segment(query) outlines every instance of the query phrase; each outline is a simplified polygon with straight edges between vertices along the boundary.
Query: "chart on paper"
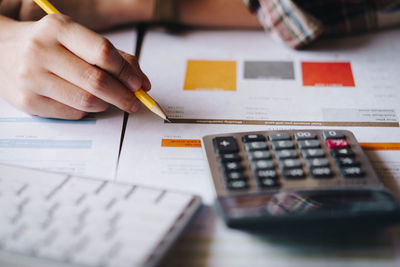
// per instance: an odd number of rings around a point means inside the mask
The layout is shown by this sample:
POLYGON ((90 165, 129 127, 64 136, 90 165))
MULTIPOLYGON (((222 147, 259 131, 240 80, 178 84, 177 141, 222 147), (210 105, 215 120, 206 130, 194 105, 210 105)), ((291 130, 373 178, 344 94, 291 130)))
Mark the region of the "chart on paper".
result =
POLYGON ((212 197, 207 166, 201 148, 201 139, 204 135, 230 132, 281 129, 304 129, 308 128, 347 129, 354 132, 359 142, 363 143, 378 169, 383 173, 392 173, 391 179, 400 178, 400 172, 396 171, 400 162, 387 161, 387 155, 399 155, 400 134, 399 121, 400 102, 397 85, 400 81, 393 58, 394 51, 400 51, 400 30, 394 30, 373 35, 339 39, 333 45, 326 41, 309 51, 296 51, 278 45, 262 32, 197 31, 180 36, 171 36, 154 30, 146 35, 141 54, 141 66, 151 79, 153 88, 150 93, 165 109, 172 123, 165 123, 144 109, 129 118, 119 168, 118 179, 128 182, 133 181, 150 185, 161 185, 168 188, 184 190, 203 195, 206 202, 211 203, 212 197), (156 48, 163 42, 163 49, 156 48))
POLYGON ((381 127, 399 127, 399 120, 397 110, 398 103, 397 86, 400 77, 396 73, 396 64, 390 51, 396 49, 394 41, 385 37, 391 33, 383 33, 381 38, 388 41, 379 43, 373 40, 363 40, 364 37, 344 40, 334 45, 328 44, 309 51, 296 51, 277 45, 264 35, 258 32, 198 32, 176 37, 165 36, 163 32, 151 32, 146 36, 142 58, 142 66, 153 82, 154 96, 165 104, 166 111, 174 123, 275 125, 381 127), (345 42, 352 42, 353 48, 344 48, 345 42), (166 49, 156 49, 160 41, 166 49), (165 66, 162 61, 168 62, 168 72, 165 66))
MULTIPOLYGON (((179 103, 169 98, 167 111, 173 123, 226 124, 237 124, 335 126, 399 127, 398 118, 395 108, 397 104, 393 98, 386 98, 375 99, 376 88, 380 87, 380 82, 385 79, 386 72, 382 72, 378 80, 370 81, 366 85, 365 80, 370 69, 377 68, 373 62, 368 66, 362 61, 357 61, 357 58, 347 62, 326 62, 302 61, 296 52, 292 52, 293 61, 251 61, 240 59, 235 61, 211 60, 186 60, 183 90, 178 82, 171 90, 181 91, 175 93, 183 95, 179 103), (360 78, 356 86, 353 69, 360 78), (296 69, 302 73, 296 75, 296 69)), ((392 94, 395 86, 384 89, 387 94, 392 94)), ((316 60, 311 54, 308 60, 316 60)), ((330 54, 325 57, 330 59, 330 54)))

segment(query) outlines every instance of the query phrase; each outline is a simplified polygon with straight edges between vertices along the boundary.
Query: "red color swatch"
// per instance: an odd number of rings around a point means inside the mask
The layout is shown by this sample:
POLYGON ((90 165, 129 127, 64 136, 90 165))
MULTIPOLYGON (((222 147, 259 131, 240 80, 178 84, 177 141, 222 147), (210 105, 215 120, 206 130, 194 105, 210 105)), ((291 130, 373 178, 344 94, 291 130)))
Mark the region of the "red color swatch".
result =
POLYGON ((349 86, 354 87, 355 85, 350 62, 302 62, 302 66, 303 84, 305 86, 349 86))

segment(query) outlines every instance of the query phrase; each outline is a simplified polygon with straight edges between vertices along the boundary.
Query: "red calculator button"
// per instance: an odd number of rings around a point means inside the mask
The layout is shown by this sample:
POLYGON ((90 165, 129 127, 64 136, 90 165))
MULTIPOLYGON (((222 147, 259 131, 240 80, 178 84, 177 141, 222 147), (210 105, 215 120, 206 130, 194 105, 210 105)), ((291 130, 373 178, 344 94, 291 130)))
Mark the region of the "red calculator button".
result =
POLYGON ((347 140, 345 139, 328 139, 326 142, 327 147, 330 149, 334 149, 347 148, 349 145, 347 140))

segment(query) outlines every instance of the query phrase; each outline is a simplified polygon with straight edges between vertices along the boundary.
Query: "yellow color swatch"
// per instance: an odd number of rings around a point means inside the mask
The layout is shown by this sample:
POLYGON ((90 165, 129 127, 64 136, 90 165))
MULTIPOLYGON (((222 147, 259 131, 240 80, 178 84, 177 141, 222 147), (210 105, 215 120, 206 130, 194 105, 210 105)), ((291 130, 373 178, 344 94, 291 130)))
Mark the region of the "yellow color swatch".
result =
POLYGON ((385 151, 399 151, 400 149, 400 143, 360 143, 360 146, 365 150, 379 151, 377 150, 385 151))
POLYGON ((162 139, 161 147, 193 147, 200 148, 201 146, 201 140, 193 139, 162 139))
POLYGON ((187 64, 186 77, 184 86, 184 90, 213 90, 236 91, 237 86, 236 83, 236 61, 216 61, 194 60, 188 60, 187 64))

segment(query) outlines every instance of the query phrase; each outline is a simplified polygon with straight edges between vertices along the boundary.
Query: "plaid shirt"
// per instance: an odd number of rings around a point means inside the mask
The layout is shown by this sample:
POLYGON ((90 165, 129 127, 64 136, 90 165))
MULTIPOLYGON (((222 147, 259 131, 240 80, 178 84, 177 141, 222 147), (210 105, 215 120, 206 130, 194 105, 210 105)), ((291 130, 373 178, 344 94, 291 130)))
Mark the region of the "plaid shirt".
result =
POLYGON ((244 0, 251 12, 257 14, 260 22, 265 28, 274 32, 287 44, 291 47, 296 48, 300 48, 315 40, 322 35, 334 35, 374 30, 383 27, 396 25, 400 25, 400 0, 244 0))

